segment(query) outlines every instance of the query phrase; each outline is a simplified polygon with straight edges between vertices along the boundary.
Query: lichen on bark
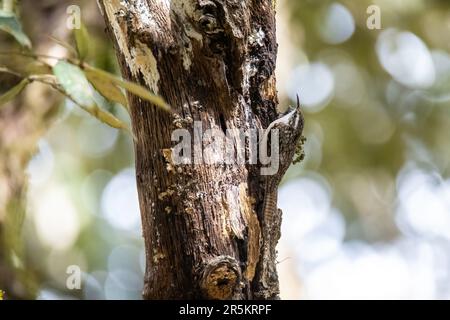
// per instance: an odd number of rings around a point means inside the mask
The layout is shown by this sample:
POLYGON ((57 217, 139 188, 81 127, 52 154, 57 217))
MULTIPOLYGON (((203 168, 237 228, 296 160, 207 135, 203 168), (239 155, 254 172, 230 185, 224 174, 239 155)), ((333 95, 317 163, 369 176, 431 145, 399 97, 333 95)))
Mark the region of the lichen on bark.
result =
POLYGON ((192 121, 200 121, 203 128, 225 131, 229 129, 262 129, 277 118, 277 99, 274 74, 276 61, 275 14, 271 0, 240 1, 236 0, 176 0, 168 1, 146 0, 100 0, 99 4, 115 46, 124 77, 142 84, 159 94, 173 107, 174 114, 165 113, 134 96, 129 96, 133 129, 135 136, 136 171, 147 263, 144 290, 144 298, 178 299, 183 298, 250 299, 256 298, 265 299, 277 298, 278 286, 268 290, 262 287, 260 265, 270 262, 260 260, 262 218, 260 213, 263 200, 264 188, 258 165, 178 165, 175 171, 167 160, 167 151, 172 148, 171 134, 175 129, 186 128, 194 137, 195 131, 192 121), (215 281, 221 288, 213 289, 203 281, 207 279, 215 279, 223 275, 229 280, 215 281), (214 269, 211 265, 220 260, 220 267, 214 269))

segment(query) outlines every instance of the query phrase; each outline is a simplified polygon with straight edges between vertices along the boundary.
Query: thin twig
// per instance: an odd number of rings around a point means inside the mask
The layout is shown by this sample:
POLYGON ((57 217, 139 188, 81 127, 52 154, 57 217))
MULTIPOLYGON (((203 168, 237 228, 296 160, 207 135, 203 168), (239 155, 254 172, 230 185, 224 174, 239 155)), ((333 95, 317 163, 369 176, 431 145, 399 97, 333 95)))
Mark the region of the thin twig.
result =
POLYGON ((23 78, 25 77, 21 74, 17 72, 12 70, 5 66, 0 66, 0 72, 11 74, 21 78, 23 78))
POLYGON ((42 58, 58 60, 60 61, 63 60, 68 60, 65 58, 52 56, 50 55, 35 53, 20 52, 14 51, 0 51, 0 55, 16 55, 33 58, 36 59, 42 58))

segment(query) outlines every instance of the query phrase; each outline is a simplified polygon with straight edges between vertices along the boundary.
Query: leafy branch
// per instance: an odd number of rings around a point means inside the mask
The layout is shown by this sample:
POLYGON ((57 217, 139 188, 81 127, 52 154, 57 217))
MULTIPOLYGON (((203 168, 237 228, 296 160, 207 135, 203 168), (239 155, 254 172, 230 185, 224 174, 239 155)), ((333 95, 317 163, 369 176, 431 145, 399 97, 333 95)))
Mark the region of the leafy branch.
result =
MULTIPOLYGON (((107 125, 119 129, 124 129, 131 132, 127 125, 111 113, 99 107, 94 98, 95 93, 99 93, 108 101, 122 105, 126 110, 130 112, 125 92, 135 95, 166 111, 171 112, 170 106, 159 96, 140 85, 122 79, 110 73, 92 66, 85 62, 89 52, 88 33, 83 24, 80 29, 74 29, 75 48, 69 44, 56 39, 51 38, 60 45, 68 49, 75 57, 71 58, 61 58, 38 54, 30 51, 20 52, 0 52, 0 55, 15 55, 22 56, 44 65, 38 74, 31 72, 22 73, 5 66, 0 66, 0 72, 12 74, 22 79, 19 83, 0 96, 0 107, 13 99, 23 91, 27 85, 35 81, 48 85, 62 94, 91 115, 107 125), (46 59, 56 60, 54 65, 49 64, 46 59)), ((13 35, 18 43, 26 49, 31 48, 31 42, 24 41, 26 36, 22 31, 20 24, 10 24, 12 20, 2 19, 6 13, 0 9, 0 29, 8 32, 13 35)), ((10 11, 7 15, 14 18, 17 23, 17 17, 10 11)))

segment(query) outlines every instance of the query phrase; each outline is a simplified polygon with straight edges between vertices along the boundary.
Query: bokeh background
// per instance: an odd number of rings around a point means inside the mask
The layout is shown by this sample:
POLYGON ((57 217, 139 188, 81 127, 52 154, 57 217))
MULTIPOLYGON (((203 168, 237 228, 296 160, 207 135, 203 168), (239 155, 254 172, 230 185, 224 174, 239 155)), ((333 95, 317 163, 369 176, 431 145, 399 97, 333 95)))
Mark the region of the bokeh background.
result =
MULTIPOLYGON (((279 246, 279 265, 282 299, 450 299, 450 3, 445 0, 316 1, 310 0, 278 0, 277 9, 279 50, 278 85, 282 108, 292 103, 299 91, 307 122, 305 133, 307 140, 305 162, 291 167, 280 190, 279 205, 284 211, 281 240, 279 246), (367 7, 377 5, 381 14, 381 30, 367 28, 367 7)), ((144 254, 134 173, 133 147, 129 136, 100 123, 67 101, 61 104, 57 119, 39 143, 39 150, 28 167, 29 177, 28 205, 23 234, 41 299, 140 299, 144 266, 144 254), (68 265, 79 265, 83 271, 82 289, 69 291, 66 287, 68 265)), ((81 2, 83 19, 92 33, 93 64, 111 71, 117 70, 114 53, 103 29, 102 21, 93 1, 81 2)), ((120 108, 103 102, 105 107, 128 121, 120 108)), ((54 45, 53 54, 63 54, 63 48, 54 45)), ((25 27, 32 28, 32 20, 25 27)))

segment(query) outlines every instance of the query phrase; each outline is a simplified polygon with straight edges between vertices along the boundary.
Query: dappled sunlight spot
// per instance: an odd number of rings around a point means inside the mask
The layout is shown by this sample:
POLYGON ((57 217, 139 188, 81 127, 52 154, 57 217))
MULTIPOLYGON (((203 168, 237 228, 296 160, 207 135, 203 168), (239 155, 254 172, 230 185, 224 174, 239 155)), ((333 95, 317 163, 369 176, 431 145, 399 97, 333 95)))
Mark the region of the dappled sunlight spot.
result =
POLYGON ((445 78, 445 80, 449 81, 450 71, 450 54, 442 50, 433 50, 431 54, 432 56, 433 62, 435 65, 437 78, 440 79, 441 77, 445 78))
POLYGON ((80 149, 86 156, 93 157, 99 157, 103 156, 113 148, 118 138, 119 131, 106 125, 95 119, 90 118, 86 117, 81 123, 77 131, 77 141, 80 149))
POLYGON ((326 107, 333 95, 335 85, 333 75, 328 66, 319 62, 318 63, 304 64, 299 65, 292 71, 289 82, 287 85, 288 94, 291 100, 295 101, 297 93, 300 97, 300 102, 308 111, 317 112, 326 107))
POLYGON ((130 245, 122 245, 114 248, 111 252, 108 258, 108 271, 110 272, 116 270, 116 269, 127 270, 134 273, 139 275, 143 275, 140 263, 141 250, 138 247, 130 245))
MULTIPOLYGON (((284 214, 283 219, 281 244, 292 250, 296 271, 302 282, 301 297, 309 299, 432 299, 438 295, 436 288, 438 281, 435 249, 420 242, 418 246, 413 239, 402 238, 388 245, 373 245, 362 242, 344 242, 345 232, 345 222, 341 213, 331 207, 331 197, 327 184, 321 184, 319 179, 298 179, 287 184, 280 189, 279 201, 284 214)), ((450 204, 450 191, 444 196, 438 195, 450 204)), ((404 183, 408 186, 413 186, 409 191, 414 191, 417 184, 409 182, 404 183)), ((392 184, 393 180, 386 176, 384 184, 392 184)), ((380 193, 385 191, 379 189, 371 191, 380 197, 380 193)), ((448 272, 438 278, 446 280, 448 276, 448 272)), ((441 270, 445 270, 445 264, 441 264, 441 270)), ((369 184, 369 188, 375 187, 369 184)))
POLYGON ((135 231, 139 232, 140 228, 140 215, 138 197, 134 170, 130 169, 125 169, 112 178, 105 188, 101 198, 101 206, 102 214, 111 225, 117 228, 130 231, 135 231))
POLYGON ((421 140, 411 136, 407 136, 405 139, 405 143, 407 147, 410 160, 405 166, 404 164, 404 169, 398 174, 398 178, 403 176, 403 173, 407 172, 407 170, 411 168, 412 163, 412 159, 418 163, 422 162, 423 163, 431 164, 433 161, 433 155, 430 151, 427 145, 421 140))
MULTIPOLYGON (((401 0, 333 1, 276 1, 278 52, 277 67, 247 58, 243 69, 251 72, 245 83, 276 71, 280 102, 279 111, 283 110, 299 96, 305 111, 305 161, 290 167, 279 188, 278 206, 283 209, 282 230, 277 260, 282 298, 331 299, 450 299, 450 150, 448 141, 450 100, 450 1, 401 0), (380 10, 380 30, 371 29, 369 19, 377 18, 378 10, 370 11, 370 7, 380 10), (257 68, 263 73, 254 75, 257 68)), ((18 99, 18 104, 32 106, 37 112, 23 108, 2 110, 2 115, 11 116, 11 136, 39 127, 40 118, 50 125, 38 150, 25 150, 25 144, 6 145, 5 179, 0 180, 0 206, 16 209, 14 193, 28 187, 30 203, 22 232, 40 299, 140 299, 147 259, 149 276, 158 271, 150 265, 165 256, 151 248, 144 250, 134 170, 119 171, 133 163, 133 143, 131 135, 107 127, 67 99, 64 105, 46 112, 38 106, 56 103, 55 96, 35 81, 18 99), (18 152, 37 152, 27 169, 31 180, 29 185, 21 185, 22 175, 15 179, 13 168, 22 161, 14 161, 16 145, 18 152), (70 290, 64 285, 66 265, 79 265, 82 272, 82 290, 70 290)), ((94 10, 95 2, 87 1, 91 6, 83 9, 83 21, 93 28, 90 61, 103 68, 120 73, 113 48, 100 37, 98 10, 94 10)), ((95 102, 128 124, 130 120, 127 110, 93 92, 95 102)), ((272 28, 254 28, 250 32, 260 36, 252 45, 253 53, 276 48, 269 37, 259 39, 272 28)), ((247 87, 237 107, 254 107, 252 90, 247 87)), ((21 72, 31 66, 19 65, 24 59, 14 56, 4 58, 21 72)), ((62 47, 55 44, 46 54, 62 56, 68 52, 62 47)), ((26 266, 27 262, 14 253, 12 257, 15 266, 26 266)), ((66 38, 67 28, 54 28, 56 33, 57 38, 66 38)), ((247 126, 254 122, 250 113, 240 125, 247 126)), ((200 91, 207 83, 193 81, 200 91)), ((24 14, 34 9, 24 4, 24 14)), ((224 50, 228 52, 230 43, 224 43, 224 50)), ((39 48, 43 48, 35 38, 33 43, 39 48)))
POLYGON ((283 236, 280 241, 287 241, 286 245, 291 246, 301 240, 307 234, 324 221, 329 216, 331 201, 331 197, 330 190, 324 178, 317 176, 311 176, 292 181, 282 186, 279 192, 279 206, 283 211, 282 232, 283 236))
POLYGON ((295 256, 296 256, 291 247, 287 247, 284 243, 277 246, 277 270, 279 278, 280 292, 280 297, 282 300, 286 299, 297 300, 301 298, 302 287, 303 285, 296 269, 298 263, 295 256))
POLYGON ((45 184, 51 176, 53 171, 54 165, 54 156, 52 148, 49 144, 45 139, 40 139, 38 146, 38 152, 34 155, 29 163, 27 168, 27 172, 29 177, 29 183, 34 186, 37 187, 45 184))
POLYGON ((410 32, 402 32, 393 28, 389 28, 380 34, 376 44, 376 51, 379 60, 384 69, 396 80, 404 85, 413 88, 427 88, 433 85, 435 78, 435 69, 431 55, 425 43, 417 36, 410 32))
POLYGON ((296 258, 300 262, 301 268, 320 262, 337 254, 338 253, 344 239, 345 233, 345 222, 341 213, 334 209, 326 218, 322 223, 317 226, 309 233, 302 238, 294 248, 296 254, 296 258))
POLYGON ((104 188, 113 176, 113 174, 109 171, 100 169, 92 172, 92 173, 85 177, 82 183, 80 192, 81 202, 84 206, 91 213, 95 215, 100 215, 100 205, 99 200, 101 197, 104 188))
MULTIPOLYGON (((304 275, 305 286, 304 298, 313 299, 430 299, 435 296, 435 286, 432 271, 432 263, 419 252, 419 258, 405 255, 402 251, 402 247, 397 244, 381 247, 372 247, 368 244, 359 243, 357 247, 349 243, 344 245, 339 255, 304 275)), ((417 251, 422 248, 412 247, 417 251)))
POLYGON ((142 299, 141 295, 143 286, 142 278, 134 273, 126 270, 120 270, 120 269, 108 273, 104 286, 105 298, 109 300, 135 300, 142 299))
POLYGON ((62 129, 57 129, 58 126, 63 126, 62 130, 63 129, 67 131, 68 130, 72 130, 70 122, 70 117, 72 113, 73 109, 80 109, 79 107, 74 104, 71 100, 67 98, 63 98, 60 104, 57 117, 54 118, 51 126, 48 128, 48 132, 47 135, 54 135, 53 131, 59 131, 62 129))
POLYGON ((39 195, 35 194, 32 200, 32 204, 34 215, 34 223, 39 239, 47 246, 54 249, 63 250, 71 247, 77 238, 81 228, 80 221, 72 201, 62 186, 50 186, 48 189, 40 190, 39 195))
POLYGON ((56 43, 47 49, 47 55, 52 58, 43 57, 42 60, 44 61, 51 66, 53 66, 59 61, 53 58, 55 57, 56 58, 63 59, 67 57, 68 51, 66 48, 56 43))
POLYGON ((446 182, 442 182, 440 178, 435 175, 428 173, 417 168, 407 168, 399 175, 397 185, 399 196, 399 204, 397 214, 397 222, 400 229, 407 234, 416 233, 422 236, 431 237, 442 237, 450 241, 450 183, 446 182))
POLYGON ((68 98, 67 97, 64 101, 64 112, 67 113, 67 116, 73 115, 82 119, 87 117, 89 115, 83 109, 78 106, 75 102, 68 98))
POLYGON ((317 23, 318 29, 322 39, 326 42, 330 44, 337 44, 342 43, 349 39, 353 34, 355 30, 355 22, 353 17, 350 11, 346 7, 341 4, 335 2, 328 6, 322 13, 319 17, 317 23))
POLYGON ((47 287, 43 286, 39 291, 36 300, 75 300, 75 297, 70 295, 65 295, 61 293, 61 292, 54 289, 49 286, 47 287))
POLYGON ((417 108, 423 105, 422 96, 423 98, 422 90, 417 89, 413 90, 404 86, 398 82, 394 80, 390 80, 387 85, 385 91, 385 98, 389 107, 395 109, 396 109, 396 113, 400 116, 402 121, 413 124, 417 117, 417 108))
POLYGON ((84 278, 83 293, 83 298, 87 300, 105 300, 104 287, 104 282, 107 276, 106 272, 102 272, 102 277, 100 277, 98 273, 85 274, 84 278))
POLYGON ((406 93, 408 89, 403 86, 397 82, 393 80, 391 80, 387 82, 384 94, 386 101, 390 106, 396 106, 398 105, 400 100, 406 93))
POLYGON ((448 257, 448 243, 432 241, 428 241, 418 238, 405 237, 395 243, 396 247, 405 259, 412 270, 412 276, 415 278, 407 284, 412 294, 411 295, 412 298, 438 299, 448 299, 450 293, 446 284, 450 281, 450 276, 449 270, 450 264, 448 257))
POLYGON ((413 192, 417 189, 417 187, 422 185, 428 181, 433 181, 438 182, 439 178, 436 173, 425 172, 418 167, 414 162, 411 161, 406 164, 398 174, 396 184, 397 182, 397 189, 400 197, 404 197, 413 192))
POLYGON ((438 103, 444 103, 450 101, 450 56, 447 52, 436 50, 431 53, 436 72, 436 80, 433 86, 428 90, 424 94, 425 98, 433 102, 438 103))

